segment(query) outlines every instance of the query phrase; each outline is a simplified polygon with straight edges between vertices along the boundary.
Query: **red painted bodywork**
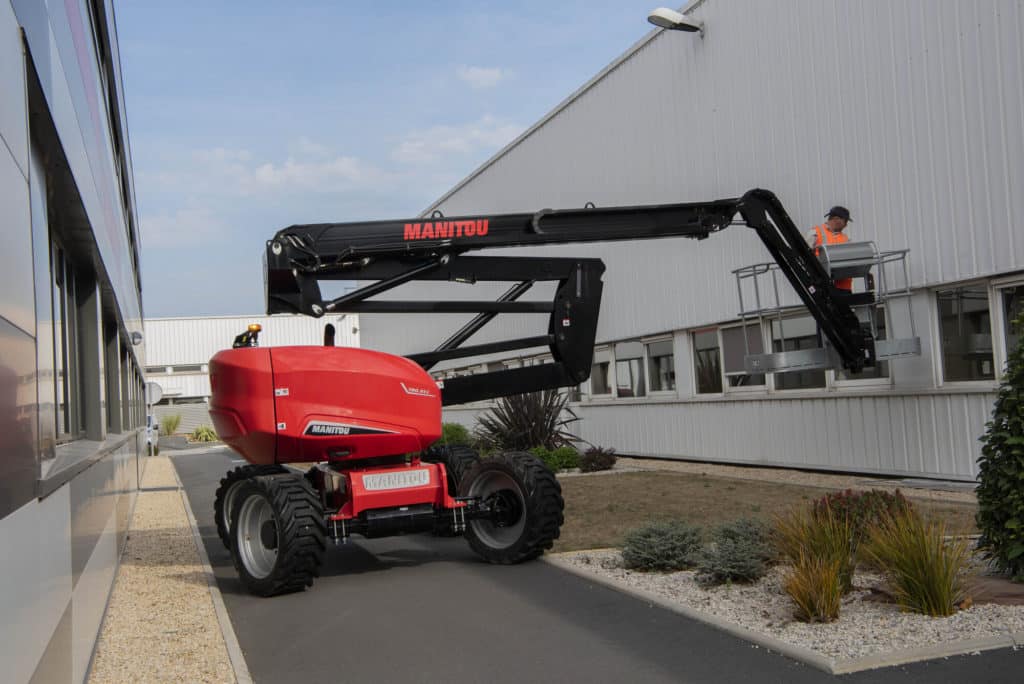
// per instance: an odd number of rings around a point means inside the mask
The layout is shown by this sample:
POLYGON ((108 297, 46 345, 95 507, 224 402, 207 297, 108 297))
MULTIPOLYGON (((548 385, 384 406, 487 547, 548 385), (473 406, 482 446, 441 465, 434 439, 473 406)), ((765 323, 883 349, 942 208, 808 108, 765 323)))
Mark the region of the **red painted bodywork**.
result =
POLYGON ((403 357, 357 348, 334 347, 290 347, 240 348, 218 352, 209 363, 211 386, 210 414, 219 437, 253 464, 304 462, 352 462, 352 467, 359 467, 357 461, 373 457, 420 452, 439 438, 441 433, 441 396, 433 379, 418 365, 403 357), (310 434, 318 430, 334 430, 335 434, 310 434))
POLYGON ((388 508, 421 504, 431 504, 438 508, 450 508, 461 506, 448 496, 445 485, 445 471, 443 465, 437 464, 418 463, 405 466, 356 469, 347 472, 347 489, 349 495, 336 514, 328 519, 347 519, 356 517, 365 510, 388 508), (430 483, 418 486, 373 491, 365 488, 363 475, 404 474, 419 470, 427 471, 430 483))

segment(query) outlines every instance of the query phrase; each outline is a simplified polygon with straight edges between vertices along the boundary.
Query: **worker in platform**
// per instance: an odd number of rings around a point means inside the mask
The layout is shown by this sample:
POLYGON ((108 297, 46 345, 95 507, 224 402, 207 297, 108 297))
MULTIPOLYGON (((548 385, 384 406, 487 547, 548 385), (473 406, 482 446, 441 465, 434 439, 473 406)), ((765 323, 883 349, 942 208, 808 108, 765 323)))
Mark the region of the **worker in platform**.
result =
MULTIPOLYGON (((837 205, 831 208, 825 216, 826 222, 814 228, 805 235, 808 245, 814 248, 815 256, 819 255, 819 246, 824 245, 842 244, 850 241, 844 231, 847 225, 851 220, 849 210, 845 207, 837 205)), ((847 278, 834 281, 834 286, 838 289, 852 292, 852 279, 847 278)))

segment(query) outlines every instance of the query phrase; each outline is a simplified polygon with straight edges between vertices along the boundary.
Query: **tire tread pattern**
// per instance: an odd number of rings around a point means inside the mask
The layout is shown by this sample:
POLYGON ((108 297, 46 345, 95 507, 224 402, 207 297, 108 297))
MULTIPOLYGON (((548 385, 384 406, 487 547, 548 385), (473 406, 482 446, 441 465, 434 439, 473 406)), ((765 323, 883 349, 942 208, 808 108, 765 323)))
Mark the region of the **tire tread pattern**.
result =
POLYGON ((489 563, 511 565, 534 559, 543 554, 560 535, 560 528, 564 521, 564 501, 559 482, 553 473, 535 456, 526 452, 501 452, 479 462, 466 476, 461 489, 463 493, 468 492, 474 479, 483 471, 496 468, 513 476, 519 483, 524 495, 526 520, 523 532, 515 542, 503 548, 497 548, 486 543, 474 533, 472 523, 468 526, 465 535, 472 549, 489 563))
POLYGON ((225 512, 224 508, 228 493, 231 488, 250 478, 260 476, 288 472, 283 466, 275 464, 252 464, 238 467, 230 471, 221 479, 215 495, 214 509, 217 533, 222 542, 229 551, 232 547, 229 526, 224 523, 233 512, 229 510, 225 512))
POLYGON ((458 495, 460 486, 467 473, 480 461, 479 453, 473 448, 464 445, 437 446, 430 450, 424 455, 423 460, 429 463, 440 463, 444 465, 447 473, 449 494, 454 497, 458 495))
MULTIPOLYGON (((278 521, 278 556, 273 570, 266 578, 258 579, 250 577, 243 567, 236 548, 233 557, 243 583, 250 592, 262 596, 271 596, 303 590, 312 585, 320 570, 326 551, 326 523, 320 498, 301 474, 280 473, 254 477, 248 481, 268 499, 278 521)), ((232 517, 232 528, 243 499, 238 497, 232 517)))

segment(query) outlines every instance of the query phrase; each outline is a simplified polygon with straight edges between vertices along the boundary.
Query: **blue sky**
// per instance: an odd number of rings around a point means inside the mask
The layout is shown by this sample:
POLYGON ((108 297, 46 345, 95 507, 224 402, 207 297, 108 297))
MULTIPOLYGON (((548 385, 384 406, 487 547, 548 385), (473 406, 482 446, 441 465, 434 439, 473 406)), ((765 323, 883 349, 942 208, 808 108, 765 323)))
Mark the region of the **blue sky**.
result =
POLYGON ((657 0, 417 2, 151 2, 119 0, 116 9, 138 208, 142 229, 143 298, 146 317, 260 313, 264 310, 261 256, 265 240, 292 223, 412 217, 553 108, 653 28, 644 19, 657 0))

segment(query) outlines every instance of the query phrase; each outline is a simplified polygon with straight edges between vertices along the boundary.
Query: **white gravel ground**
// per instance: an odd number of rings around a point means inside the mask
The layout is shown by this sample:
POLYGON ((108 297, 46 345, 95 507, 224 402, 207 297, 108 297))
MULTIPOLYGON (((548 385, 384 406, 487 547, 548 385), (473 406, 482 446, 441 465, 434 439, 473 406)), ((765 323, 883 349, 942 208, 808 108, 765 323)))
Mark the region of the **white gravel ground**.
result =
POLYGON ((775 568, 760 582, 750 585, 734 584, 705 589, 697 584, 694 572, 648 573, 625 570, 618 550, 600 550, 557 554, 553 557, 572 566, 601 576, 623 586, 637 589, 783 642, 811 650, 834 660, 854 659, 943 643, 960 642, 984 638, 1024 634, 1024 606, 975 605, 948 618, 935 618, 903 612, 893 604, 863 600, 871 594, 870 588, 881 584, 881 578, 859 573, 855 579, 855 590, 843 600, 839 620, 828 624, 805 624, 793 619, 793 604, 782 590, 783 569, 775 568))
POLYGON ((151 682, 236 682, 215 611, 205 571, 200 561, 180 490, 146 491, 154 488, 177 487, 172 464, 165 456, 144 459, 143 491, 139 493, 126 546, 96 648, 88 681, 92 684, 151 682))

